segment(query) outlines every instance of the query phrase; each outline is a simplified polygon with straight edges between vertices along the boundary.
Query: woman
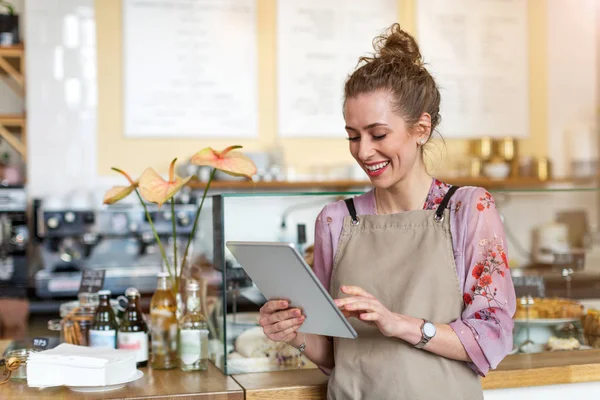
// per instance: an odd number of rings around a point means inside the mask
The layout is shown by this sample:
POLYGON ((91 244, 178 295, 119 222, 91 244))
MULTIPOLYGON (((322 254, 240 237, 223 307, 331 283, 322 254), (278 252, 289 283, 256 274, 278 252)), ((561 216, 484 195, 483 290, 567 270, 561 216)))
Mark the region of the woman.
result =
POLYGON ((432 77, 424 67, 417 43, 395 23, 387 35, 377 38, 374 58, 360 58, 363 63, 345 83, 344 115, 351 154, 369 176, 374 189, 360 196, 327 205, 318 216, 315 229, 314 271, 359 334, 355 340, 296 334, 305 319, 298 309, 289 309, 286 301, 269 301, 261 309, 260 323, 270 340, 283 341, 303 350, 306 356, 326 371, 330 371, 328 399, 482 399, 483 395, 478 375, 483 376, 500 362, 511 349, 515 295, 508 267, 504 230, 492 196, 482 188, 450 186, 433 178, 427 173, 423 159, 423 151, 439 121, 440 94, 432 77))

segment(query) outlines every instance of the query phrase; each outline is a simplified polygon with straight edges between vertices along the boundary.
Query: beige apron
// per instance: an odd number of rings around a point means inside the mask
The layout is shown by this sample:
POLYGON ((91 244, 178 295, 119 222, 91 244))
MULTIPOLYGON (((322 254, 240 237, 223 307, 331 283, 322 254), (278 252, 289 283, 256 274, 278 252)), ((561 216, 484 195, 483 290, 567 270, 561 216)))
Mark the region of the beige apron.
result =
MULTIPOLYGON (((350 214, 345 219, 334 261, 330 289, 333 298, 347 297, 340 290, 341 285, 357 285, 373 295, 392 312, 425 319, 438 324, 447 324, 459 318, 463 309, 463 302, 455 265, 447 206, 449 199, 457 188, 452 187, 437 210, 419 210, 387 215, 362 215, 357 217, 352 200, 346 200, 350 214)), ((383 336, 378 328, 352 317, 351 322, 358 334, 357 340, 334 338, 335 367, 329 379, 328 396, 329 400, 390 399, 414 400, 429 399, 483 399, 479 377, 463 362, 445 358, 424 350, 419 350, 402 340, 383 336)))

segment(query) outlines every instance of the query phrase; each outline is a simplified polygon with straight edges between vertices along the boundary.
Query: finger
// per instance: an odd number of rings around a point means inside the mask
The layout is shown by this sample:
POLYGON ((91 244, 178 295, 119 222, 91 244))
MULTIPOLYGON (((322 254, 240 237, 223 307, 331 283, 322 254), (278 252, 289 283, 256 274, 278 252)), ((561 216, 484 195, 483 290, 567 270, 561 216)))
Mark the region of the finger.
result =
POLYGON ((362 310, 371 312, 376 311, 379 309, 376 303, 372 301, 367 300, 363 300, 361 301, 357 301, 350 304, 345 305, 344 308, 345 310, 354 311, 362 310))
POLYGON ((299 316, 301 317, 285 320, 265 327, 265 333, 277 333, 283 331, 291 326, 300 325, 304 322, 305 318, 304 316, 299 316))
POLYGON ((353 297, 349 297, 337 299, 334 300, 335 304, 340 308, 348 304, 358 301, 369 299, 369 298, 362 296, 351 296, 353 297))
POLYGON ((341 291, 346 294, 348 294, 362 296, 370 298, 375 298, 375 297, 360 287, 356 286, 341 286, 341 291))
POLYGON ((379 320, 380 315, 381 314, 372 312, 370 313, 361 313, 358 318, 364 321, 375 321, 379 320))
POLYGON ((283 300, 270 300, 261 307, 260 312, 262 314, 271 314, 277 311, 286 309, 289 305, 287 301, 283 300))
POLYGON ((277 333, 271 334, 270 337, 273 340, 277 341, 281 341, 285 338, 291 334, 296 332, 302 324, 297 324, 277 333))
POLYGON ((288 310, 275 312, 275 313, 265 316, 258 321, 261 326, 266 326, 275 324, 281 321, 285 321, 286 320, 300 317, 302 315, 300 309, 290 309, 288 310))

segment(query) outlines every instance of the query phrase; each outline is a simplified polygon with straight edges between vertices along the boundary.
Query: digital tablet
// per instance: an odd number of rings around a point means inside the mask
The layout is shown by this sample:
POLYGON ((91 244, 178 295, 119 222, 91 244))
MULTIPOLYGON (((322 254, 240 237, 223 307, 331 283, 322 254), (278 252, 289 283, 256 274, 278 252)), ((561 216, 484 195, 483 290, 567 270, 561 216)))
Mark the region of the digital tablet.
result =
POLYGON ((327 291, 302 257, 291 243, 271 242, 253 242, 227 241, 226 245, 238 262, 262 293, 266 299, 284 299, 290 301, 290 308, 298 308, 302 310, 306 318, 298 332, 353 339, 357 337, 357 333, 343 314, 337 307, 327 291))

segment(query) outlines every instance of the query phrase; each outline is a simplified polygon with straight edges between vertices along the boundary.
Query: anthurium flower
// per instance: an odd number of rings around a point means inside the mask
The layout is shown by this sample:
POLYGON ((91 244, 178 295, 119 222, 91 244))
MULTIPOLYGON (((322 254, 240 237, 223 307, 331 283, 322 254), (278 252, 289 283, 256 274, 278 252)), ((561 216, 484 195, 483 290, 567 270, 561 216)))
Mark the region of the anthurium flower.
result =
POLYGON ((103 203, 109 205, 117 202, 125 198, 135 190, 138 186, 138 182, 134 182, 128 174, 123 171, 116 168, 111 168, 120 173, 126 177, 130 184, 129 186, 115 186, 108 190, 105 194, 104 198, 103 203))
POLYGON ((177 157, 171 163, 169 170, 169 180, 164 180, 153 168, 147 168, 140 177, 139 181, 140 195, 147 201, 158 204, 159 207, 174 196, 192 177, 182 178, 175 175, 174 170, 177 157))
POLYGON ((257 170, 253 161, 242 153, 235 150, 243 147, 241 146, 231 146, 220 152, 208 147, 201 150, 192 156, 190 160, 192 164, 202 166, 209 166, 234 176, 244 176, 250 179, 255 175, 257 170))

